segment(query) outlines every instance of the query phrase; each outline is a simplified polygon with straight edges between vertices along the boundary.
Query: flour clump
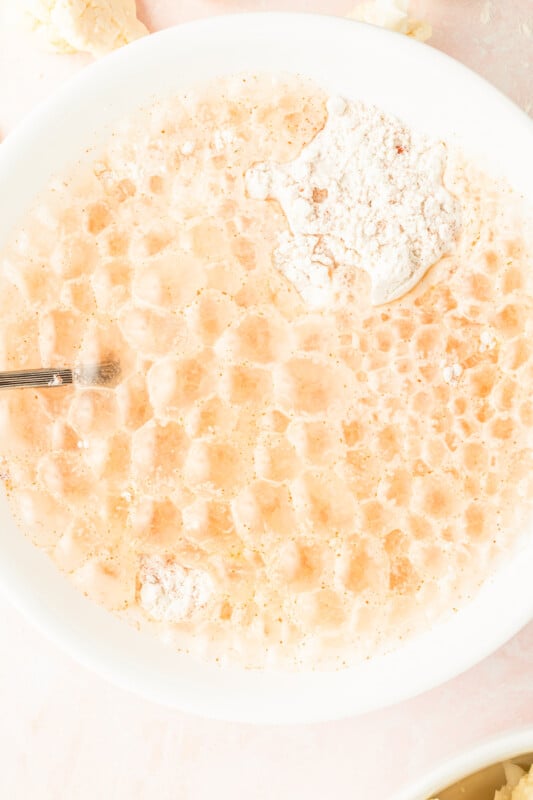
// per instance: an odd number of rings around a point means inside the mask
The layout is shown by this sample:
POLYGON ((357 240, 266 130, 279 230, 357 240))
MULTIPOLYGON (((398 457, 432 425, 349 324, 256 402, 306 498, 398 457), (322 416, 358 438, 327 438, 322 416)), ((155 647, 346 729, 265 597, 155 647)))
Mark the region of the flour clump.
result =
POLYGON ((324 127, 296 159, 287 163, 263 162, 252 167, 245 176, 248 194, 255 199, 277 199, 286 215, 290 232, 281 237, 275 253, 276 265, 293 284, 307 303, 314 307, 325 307, 349 286, 353 268, 361 268, 370 275, 372 304, 377 305, 389 302, 407 293, 439 258, 452 249, 460 225, 459 204, 442 183, 447 154, 444 144, 416 135, 395 118, 360 102, 348 102, 337 96, 327 101, 328 118, 324 127))
POLYGON ((206 605, 213 591, 213 585, 210 577, 205 571, 197 569, 186 569, 175 562, 158 556, 154 556, 144 560, 141 571, 141 584, 140 597, 142 606, 156 620, 179 621, 189 618, 193 613, 206 605))

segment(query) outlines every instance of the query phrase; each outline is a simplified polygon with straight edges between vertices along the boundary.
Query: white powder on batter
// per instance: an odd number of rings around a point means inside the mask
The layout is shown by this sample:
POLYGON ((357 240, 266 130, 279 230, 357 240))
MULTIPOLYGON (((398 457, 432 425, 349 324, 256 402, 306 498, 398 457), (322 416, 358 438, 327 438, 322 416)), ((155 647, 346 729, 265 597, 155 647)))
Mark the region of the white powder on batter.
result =
POLYGON ((480 352, 486 352, 492 350, 496 345, 496 339, 492 333, 492 332, 488 331, 482 331, 480 335, 480 347, 479 345, 480 352))
POLYGON ((374 305, 389 302, 407 293, 439 258, 452 249, 460 223, 459 204, 442 184, 447 155, 445 145, 414 133, 393 117, 372 106, 333 97, 327 101, 328 118, 325 126, 295 160, 284 164, 265 162, 256 165, 246 172, 246 186, 249 196, 258 199, 277 199, 287 218, 291 233, 281 238, 275 253, 275 264, 293 284, 307 303, 315 308, 328 306, 350 281, 354 268, 364 269, 371 277, 371 298, 374 305))
POLYGON ((186 569, 175 562, 158 556, 144 559, 141 567, 140 576, 141 585, 140 594, 141 605, 153 619, 161 621, 178 622, 189 618, 197 610, 205 607, 214 589, 213 583, 209 575, 204 570, 186 569))
POLYGON ((457 363, 451 365, 447 365, 443 367, 443 378, 445 382, 451 385, 456 385, 463 372, 463 369, 461 365, 457 363))

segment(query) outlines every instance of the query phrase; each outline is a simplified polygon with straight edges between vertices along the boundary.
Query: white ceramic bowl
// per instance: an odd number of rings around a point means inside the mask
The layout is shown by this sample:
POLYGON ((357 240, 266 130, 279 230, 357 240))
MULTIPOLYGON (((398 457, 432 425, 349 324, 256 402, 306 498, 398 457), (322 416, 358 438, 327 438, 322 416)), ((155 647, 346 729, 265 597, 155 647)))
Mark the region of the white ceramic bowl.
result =
POLYGON ((533 728, 529 727, 505 733, 485 741, 468 751, 445 763, 412 787, 395 796, 392 800, 427 800, 434 798, 444 800, 492 800, 494 791, 503 785, 504 779, 502 763, 508 761, 516 761, 527 770, 533 762, 533 728))
MULTIPOLYGON (((87 68, 21 124, 0 148, 0 244, 46 180, 102 135, 108 125, 155 93, 173 92, 200 81, 243 70, 292 71, 308 75, 328 91, 374 103, 431 134, 461 140, 467 150, 525 193, 533 193, 533 126, 526 116, 484 81, 439 52, 395 34, 339 18, 288 14, 252 14, 215 18, 170 29, 143 39, 87 68)), ((411 641, 397 651, 342 672, 293 674, 222 669, 177 654, 135 632, 83 598, 18 531, 9 515, 5 499, 0 496, 0 582, 16 605, 54 640, 83 663, 117 683, 161 703, 212 717, 257 722, 315 721, 346 716, 384 706, 429 689, 475 664, 518 631, 533 615, 533 597, 529 588, 533 566, 533 538, 520 557, 514 557, 467 608, 455 615, 452 620, 411 641)))

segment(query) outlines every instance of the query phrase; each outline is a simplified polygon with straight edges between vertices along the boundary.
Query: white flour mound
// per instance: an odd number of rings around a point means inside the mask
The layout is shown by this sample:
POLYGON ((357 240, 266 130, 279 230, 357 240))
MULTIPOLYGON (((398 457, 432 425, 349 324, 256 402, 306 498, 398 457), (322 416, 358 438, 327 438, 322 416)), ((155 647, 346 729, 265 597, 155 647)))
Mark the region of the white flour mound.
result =
POLYGON ((365 270, 371 278, 371 298, 374 305, 387 303, 407 293, 440 257, 451 250, 458 232, 460 216, 458 203, 442 184, 447 152, 444 144, 416 135, 396 119, 371 106, 332 96, 327 103, 328 118, 325 126, 295 160, 285 164, 266 162, 256 165, 246 172, 247 193, 255 199, 277 199, 286 215, 291 233, 280 241, 275 254, 276 265, 293 284, 307 303, 315 308, 329 306, 344 283, 349 282, 354 267, 365 270))
POLYGON ((178 622, 189 618, 195 611, 205 607, 214 589, 210 576, 204 570, 190 569, 185 569, 175 562, 158 556, 144 559, 141 569, 140 577, 141 583, 140 596, 141 604, 151 617, 160 621, 178 622))

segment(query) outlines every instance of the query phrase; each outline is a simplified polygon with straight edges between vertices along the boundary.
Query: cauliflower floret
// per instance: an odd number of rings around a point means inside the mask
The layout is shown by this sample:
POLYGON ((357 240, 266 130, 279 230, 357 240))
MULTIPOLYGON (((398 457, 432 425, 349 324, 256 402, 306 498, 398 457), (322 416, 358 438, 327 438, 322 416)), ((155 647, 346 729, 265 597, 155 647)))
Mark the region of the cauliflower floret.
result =
POLYGON ((359 2, 348 16, 353 19, 389 29, 406 35, 419 41, 425 41, 430 38, 432 31, 431 27, 428 23, 411 18, 408 13, 408 0, 370 0, 366 2, 359 2))
POLYGON ((24 13, 25 22, 30 28, 38 33, 49 49, 61 53, 87 52, 95 56, 103 55, 148 33, 146 27, 136 17, 135 0, 25 0, 24 13))

